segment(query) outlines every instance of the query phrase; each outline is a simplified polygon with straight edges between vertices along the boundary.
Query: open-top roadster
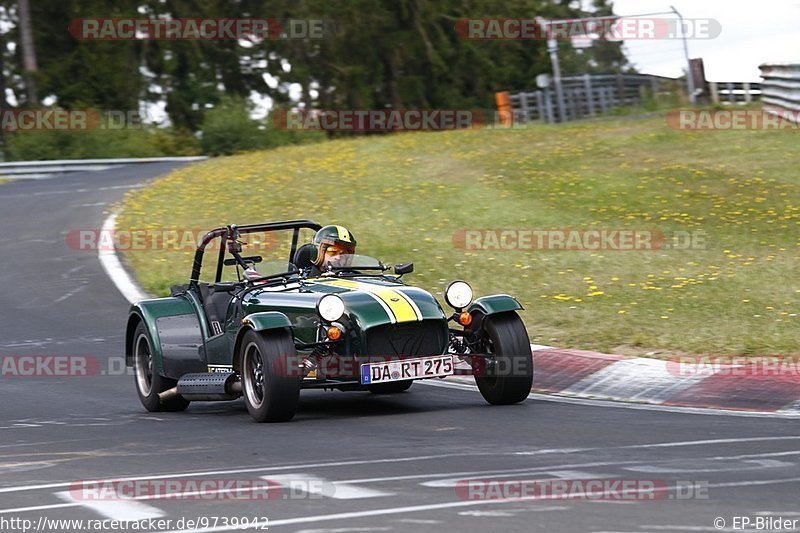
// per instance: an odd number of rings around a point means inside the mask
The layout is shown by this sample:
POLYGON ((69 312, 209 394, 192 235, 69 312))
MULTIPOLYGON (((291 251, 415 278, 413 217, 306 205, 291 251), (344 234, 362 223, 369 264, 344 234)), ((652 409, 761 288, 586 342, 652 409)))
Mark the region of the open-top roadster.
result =
POLYGON ((183 411, 191 401, 232 400, 243 396, 248 412, 258 422, 288 421, 296 414, 300 389, 368 390, 379 394, 406 391, 414 380, 440 378, 457 373, 458 362, 466 362, 485 400, 496 405, 519 403, 527 398, 532 386, 533 366, 527 331, 517 313, 523 307, 509 295, 492 295, 473 300, 470 285, 456 280, 445 289, 445 301, 454 310, 447 313, 429 292, 405 284, 401 278, 414 270, 411 263, 398 264, 392 270, 373 258, 357 255, 315 272, 311 262, 316 250, 306 237, 322 227, 309 219, 242 226, 229 225, 208 232, 198 244, 188 285, 172 286, 171 296, 137 302, 131 308, 126 331, 127 365, 133 366, 138 397, 148 411, 183 411), (260 247, 278 260, 249 254, 260 247))

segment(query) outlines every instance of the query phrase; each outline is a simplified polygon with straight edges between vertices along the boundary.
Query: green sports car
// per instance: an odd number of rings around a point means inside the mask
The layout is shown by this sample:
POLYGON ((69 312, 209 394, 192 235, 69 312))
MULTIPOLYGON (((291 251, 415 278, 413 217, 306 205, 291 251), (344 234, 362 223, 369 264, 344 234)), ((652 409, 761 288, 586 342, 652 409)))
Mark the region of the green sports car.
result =
POLYGON ((126 333, 127 366, 133 366, 137 393, 147 411, 176 411, 185 409, 191 401, 224 401, 243 397, 249 413, 258 422, 289 421, 296 413, 301 389, 332 389, 392 394, 407 390, 416 379, 439 379, 458 373, 472 374, 485 400, 494 405, 514 404, 527 399, 532 386, 533 364, 527 331, 517 313, 523 307, 510 295, 492 295, 473 300, 472 289, 465 281, 453 281, 443 294, 452 311, 446 312, 430 292, 405 284, 401 278, 413 271, 413 263, 402 263, 391 268, 370 257, 355 254, 322 270, 311 268, 316 249, 308 237, 322 227, 309 219, 239 226, 231 225, 210 231, 199 241, 188 284, 171 287, 171 296, 140 301, 131 306, 126 333))

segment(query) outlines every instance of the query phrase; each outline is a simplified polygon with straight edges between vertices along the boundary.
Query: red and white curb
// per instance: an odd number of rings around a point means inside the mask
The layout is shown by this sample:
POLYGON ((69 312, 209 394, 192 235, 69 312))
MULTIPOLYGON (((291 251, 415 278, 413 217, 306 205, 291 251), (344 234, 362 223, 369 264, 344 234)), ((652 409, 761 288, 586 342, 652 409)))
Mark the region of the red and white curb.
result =
MULTIPOLYGON (((704 366, 702 372, 683 372, 679 362, 646 358, 631 358, 581 350, 563 349, 531 344, 534 364, 534 383, 531 392, 562 397, 634 403, 682 408, 709 409, 758 413, 770 413, 800 418, 800 373, 796 372, 770 374, 747 371, 746 365, 721 365, 710 369, 704 366)), ((469 377, 457 378, 461 383, 469 383, 469 377)))

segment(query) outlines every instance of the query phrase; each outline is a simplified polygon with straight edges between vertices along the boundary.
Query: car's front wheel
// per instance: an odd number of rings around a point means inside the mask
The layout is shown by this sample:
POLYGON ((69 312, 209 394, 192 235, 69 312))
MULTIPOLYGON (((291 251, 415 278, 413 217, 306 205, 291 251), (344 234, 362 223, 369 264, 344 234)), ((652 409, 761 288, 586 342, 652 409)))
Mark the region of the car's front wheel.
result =
POLYGON ((149 412, 176 411, 186 410, 190 402, 179 395, 166 400, 160 399, 159 394, 176 386, 176 381, 159 375, 155 368, 151 341, 144 322, 139 322, 134 333, 133 353, 134 373, 137 393, 142 404, 149 412))
POLYGON ((296 351, 292 337, 285 331, 258 332, 251 330, 244 335, 241 344, 241 372, 245 404, 250 415, 256 422, 280 422, 292 420, 297 410, 301 380, 291 365, 296 361, 296 351))
POLYGON ((533 364, 529 339, 524 323, 514 311, 484 317, 483 324, 488 342, 485 342, 488 352, 494 357, 487 360, 485 365, 478 365, 480 369, 475 375, 476 384, 485 400, 493 405, 507 405, 522 402, 530 394, 533 381, 533 364))

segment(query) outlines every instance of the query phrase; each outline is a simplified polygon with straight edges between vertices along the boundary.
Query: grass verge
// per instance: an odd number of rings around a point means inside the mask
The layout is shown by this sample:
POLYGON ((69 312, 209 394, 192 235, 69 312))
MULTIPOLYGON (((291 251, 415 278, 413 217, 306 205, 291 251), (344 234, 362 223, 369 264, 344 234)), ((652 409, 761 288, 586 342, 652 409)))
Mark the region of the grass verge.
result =
MULTIPOLYGON (((796 134, 785 131, 690 132, 670 130, 663 118, 619 119, 517 129, 406 134, 342 140, 308 146, 297 146, 216 159, 178 170, 145 189, 129 192, 118 222, 120 228, 209 228, 224 224, 300 218, 347 225, 358 238, 361 251, 391 261, 413 260, 417 271, 406 279, 438 294, 454 277, 470 281, 478 294, 505 292, 515 295, 527 309, 523 314, 532 342, 629 354, 800 354, 798 343, 800 288, 800 180, 794 164, 800 155, 796 134), (689 248, 634 251, 466 250, 454 236, 460 230, 484 228, 541 229, 630 229, 700 237, 689 248)), ((126 259, 146 289, 163 295, 169 285, 188 278, 192 252, 151 250, 127 253, 126 259)))

